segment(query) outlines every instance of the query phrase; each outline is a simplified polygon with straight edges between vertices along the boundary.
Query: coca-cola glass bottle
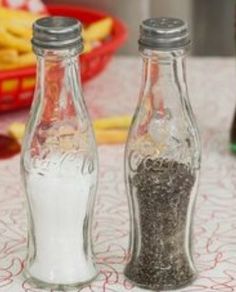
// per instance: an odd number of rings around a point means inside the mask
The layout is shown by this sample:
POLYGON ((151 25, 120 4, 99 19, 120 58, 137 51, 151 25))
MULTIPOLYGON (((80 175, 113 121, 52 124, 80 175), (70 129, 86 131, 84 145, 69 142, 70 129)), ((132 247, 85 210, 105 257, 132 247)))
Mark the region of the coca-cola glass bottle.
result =
POLYGON ((21 160, 22 175, 28 204, 28 221, 29 225, 28 240, 28 253, 25 270, 25 274, 39 286, 63 289, 70 286, 77 286, 89 282, 97 275, 97 271, 93 254, 91 238, 91 226, 97 180, 97 153, 94 135, 83 97, 81 87, 78 55, 83 51, 83 44, 81 34, 81 25, 76 19, 64 17, 48 17, 37 20, 34 24, 32 44, 37 57, 37 79, 34 98, 24 139, 21 160))
POLYGON ((184 286, 195 278, 196 273, 192 258, 192 219, 200 166, 200 148, 199 137, 193 113, 190 105, 186 81, 185 62, 186 53, 190 44, 189 33, 186 23, 179 19, 162 17, 144 20, 141 26, 140 31, 139 48, 143 61, 142 83, 138 104, 130 130, 125 152, 125 173, 131 220, 130 245, 130 260, 125 269, 125 276, 137 285, 154 290, 173 289, 184 286))

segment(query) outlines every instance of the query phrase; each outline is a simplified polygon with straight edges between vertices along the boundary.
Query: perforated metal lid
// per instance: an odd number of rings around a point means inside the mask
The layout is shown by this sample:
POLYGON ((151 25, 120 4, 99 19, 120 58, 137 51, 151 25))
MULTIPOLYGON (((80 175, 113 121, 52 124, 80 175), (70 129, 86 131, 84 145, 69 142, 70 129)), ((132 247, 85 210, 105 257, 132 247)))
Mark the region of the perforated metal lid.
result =
POLYGON ((33 24, 33 35, 32 42, 33 46, 41 48, 50 49, 65 49, 75 47, 80 51, 83 49, 83 43, 81 33, 82 29, 82 25, 77 19, 68 17, 55 16, 53 17, 47 17, 39 19, 33 24))
POLYGON ((175 18, 165 17, 159 18, 153 18, 147 19, 143 21, 140 27, 140 37, 139 42, 140 46, 145 47, 154 48, 163 50, 167 50, 177 48, 182 48, 188 46, 190 43, 190 38, 188 26, 183 20, 175 18))

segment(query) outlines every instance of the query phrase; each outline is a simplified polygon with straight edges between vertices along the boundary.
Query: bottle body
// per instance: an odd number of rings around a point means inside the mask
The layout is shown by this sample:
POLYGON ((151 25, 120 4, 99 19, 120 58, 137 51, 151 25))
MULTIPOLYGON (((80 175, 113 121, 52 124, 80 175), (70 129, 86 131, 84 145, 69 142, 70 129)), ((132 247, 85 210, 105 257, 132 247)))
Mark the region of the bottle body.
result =
POLYGON ((198 134, 188 97, 185 75, 184 58, 185 50, 176 50, 172 52, 164 52, 145 49, 141 51, 143 58, 143 76, 142 87, 138 106, 131 127, 126 147, 125 162, 125 177, 130 209, 131 228, 130 243, 130 261, 126 267, 125 274, 130 280, 145 288, 154 289, 174 289, 185 285, 195 277, 195 270, 192 258, 191 225, 198 180, 200 164, 200 148, 198 134))
POLYGON ((21 169, 27 197, 29 230, 28 239, 28 253, 26 265, 26 274, 40 282, 53 285, 78 285, 89 281, 96 276, 97 272, 92 249, 91 234, 91 226, 97 182, 97 154, 94 136, 90 120, 87 113, 80 86, 78 60, 76 53, 70 50, 39 50, 37 80, 35 95, 28 123, 24 140, 21 161, 21 169))

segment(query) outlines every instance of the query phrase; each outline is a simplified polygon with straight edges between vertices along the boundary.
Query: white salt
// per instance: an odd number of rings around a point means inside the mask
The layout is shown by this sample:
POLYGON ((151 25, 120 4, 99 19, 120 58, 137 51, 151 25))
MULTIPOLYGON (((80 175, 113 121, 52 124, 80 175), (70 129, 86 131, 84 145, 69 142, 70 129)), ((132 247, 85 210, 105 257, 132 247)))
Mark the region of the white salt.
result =
POLYGON ((90 237, 87 230, 88 211, 91 206, 92 195, 91 190, 95 182, 94 174, 87 173, 82 175, 81 171, 77 170, 77 174, 68 172, 56 176, 52 169, 41 175, 40 172, 36 170, 28 174, 26 186, 30 204, 31 212, 33 219, 33 224, 35 243, 35 258, 29 266, 27 270, 30 275, 44 282, 59 284, 70 284, 83 282, 87 282, 96 275, 96 269, 92 259, 90 247, 90 237))

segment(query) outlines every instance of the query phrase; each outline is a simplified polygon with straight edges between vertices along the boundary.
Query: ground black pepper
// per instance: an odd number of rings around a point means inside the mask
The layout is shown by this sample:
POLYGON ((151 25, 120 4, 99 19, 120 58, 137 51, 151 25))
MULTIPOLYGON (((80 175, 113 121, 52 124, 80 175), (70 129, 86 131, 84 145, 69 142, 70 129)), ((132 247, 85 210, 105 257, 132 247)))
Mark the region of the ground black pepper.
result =
POLYGON ((152 159, 148 158, 140 162, 136 172, 129 179, 131 194, 133 201, 136 201, 134 237, 132 256, 130 263, 126 266, 125 275, 132 281, 141 286, 157 290, 175 288, 186 285, 194 276, 194 272, 189 260, 188 256, 185 251, 185 243, 186 229, 187 213, 189 202, 195 179, 188 166, 184 164, 172 160, 160 159, 152 159))

